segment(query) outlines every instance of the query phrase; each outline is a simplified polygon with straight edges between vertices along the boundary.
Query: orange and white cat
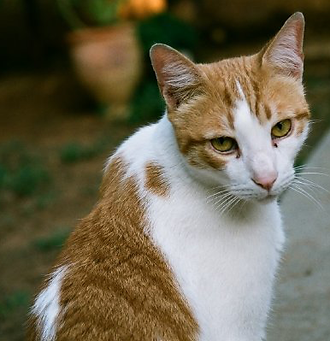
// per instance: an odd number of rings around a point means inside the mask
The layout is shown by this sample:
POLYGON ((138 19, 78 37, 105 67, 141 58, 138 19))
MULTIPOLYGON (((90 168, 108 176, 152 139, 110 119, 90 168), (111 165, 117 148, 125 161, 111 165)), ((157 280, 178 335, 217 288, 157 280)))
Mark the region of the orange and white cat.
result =
POLYGON ((300 12, 290 17, 276 36, 256 55, 230 59, 210 64, 195 64, 178 52, 167 46, 158 44, 151 48, 151 58, 161 92, 166 102, 167 111, 159 122, 141 129, 123 143, 107 163, 99 200, 94 208, 71 235, 52 272, 35 301, 30 317, 29 340, 50 341, 92 340, 233 341, 262 341, 265 337, 265 326, 272 298, 272 288, 284 241, 284 235, 277 198, 290 184, 294 178, 293 159, 307 137, 309 114, 302 83, 304 18, 300 12))

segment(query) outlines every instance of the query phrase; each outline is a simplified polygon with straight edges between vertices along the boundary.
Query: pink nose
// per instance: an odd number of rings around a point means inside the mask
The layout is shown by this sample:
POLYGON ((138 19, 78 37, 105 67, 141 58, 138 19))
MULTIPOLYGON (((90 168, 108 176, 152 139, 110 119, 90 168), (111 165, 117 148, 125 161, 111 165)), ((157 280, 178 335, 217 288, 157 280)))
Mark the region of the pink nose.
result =
POLYGON ((269 174, 264 176, 254 176, 252 179, 257 185, 268 191, 271 189, 277 178, 278 174, 277 172, 273 172, 269 174))

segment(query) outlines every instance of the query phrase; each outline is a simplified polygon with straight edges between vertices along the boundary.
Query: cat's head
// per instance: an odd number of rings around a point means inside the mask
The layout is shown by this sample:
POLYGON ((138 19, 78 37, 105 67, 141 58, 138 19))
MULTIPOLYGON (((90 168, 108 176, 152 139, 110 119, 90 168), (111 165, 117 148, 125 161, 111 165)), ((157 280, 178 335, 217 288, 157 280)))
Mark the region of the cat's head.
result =
POLYGON ((302 83, 303 65, 303 54, 302 50, 304 29, 304 17, 300 12, 290 17, 275 37, 258 53, 252 56, 233 58, 210 64, 195 64, 175 50, 165 45, 157 44, 151 48, 151 58, 161 92, 167 105, 167 115, 173 125, 179 148, 193 174, 197 177, 213 186, 222 185, 239 198, 260 200, 270 197, 275 197, 288 187, 294 176, 293 162, 307 135, 308 130, 309 110, 305 97, 302 83))

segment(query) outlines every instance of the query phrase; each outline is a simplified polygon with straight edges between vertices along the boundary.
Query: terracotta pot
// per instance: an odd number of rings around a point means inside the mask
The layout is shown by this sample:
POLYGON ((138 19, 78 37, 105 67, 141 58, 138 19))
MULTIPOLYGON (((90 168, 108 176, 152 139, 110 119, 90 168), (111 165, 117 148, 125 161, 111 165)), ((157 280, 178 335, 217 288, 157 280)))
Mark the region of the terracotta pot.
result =
POLYGON ((118 118, 126 118, 129 111, 129 103, 142 73, 142 53, 135 34, 134 26, 130 24, 101 28, 93 28, 83 29, 70 33, 68 38, 71 48, 71 56, 78 76, 83 85, 86 87, 99 102, 107 106, 108 116, 118 118))

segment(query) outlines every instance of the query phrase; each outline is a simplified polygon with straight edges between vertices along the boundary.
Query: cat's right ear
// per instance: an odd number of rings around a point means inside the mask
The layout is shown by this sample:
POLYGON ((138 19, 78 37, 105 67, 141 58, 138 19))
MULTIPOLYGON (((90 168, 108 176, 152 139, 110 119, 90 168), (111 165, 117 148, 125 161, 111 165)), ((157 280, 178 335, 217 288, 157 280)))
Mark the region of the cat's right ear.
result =
POLYGON ((303 49, 304 29, 305 23, 303 13, 297 12, 290 17, 285 23, 281 29, 269 44, 261 51, 262 63, 269 65, 279 73, 296 78, 301 80, 303 72, 303 62, 304 58, 303 49))
POLYGON ((150 56, 153 68, 155 72, 160 91, 166 103, 169 110, 175 110, 184 102, 191 98, 198 93, 201 88, 201 76, 195 64, 183 55, 174 49, 164 44, 154 44, 150 50, 150 56))

